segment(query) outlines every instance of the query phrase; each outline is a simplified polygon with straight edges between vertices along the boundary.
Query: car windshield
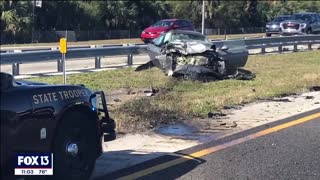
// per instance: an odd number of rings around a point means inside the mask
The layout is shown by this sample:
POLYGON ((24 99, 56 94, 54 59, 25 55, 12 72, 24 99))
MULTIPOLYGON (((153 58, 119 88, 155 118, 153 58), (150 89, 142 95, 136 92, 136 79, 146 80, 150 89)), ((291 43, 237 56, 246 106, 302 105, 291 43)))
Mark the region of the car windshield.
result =
POLYGON ((309 22, 311 21, 311 16, 306 14, 296 14, 295 16, 294 14, 294 19, 297 20, 301 20, 309 22))
POLYGON ((201 34, 185 33, 173 33, 172 38, 171 37, 172 41, 177 40, 193 40, 208 41, 208 40, 205 36, 201 34))
POLYGON ((174 22, 172 21, 159 21, 154 24, 150 26, 152 27, 165 27, 172 26, 174 22))
POLYGON ((281 22, 286 20, 290 20, 293 18, 290 16, 278 16, 280 17, 276 17, 273 21, 274 22, 281 22))

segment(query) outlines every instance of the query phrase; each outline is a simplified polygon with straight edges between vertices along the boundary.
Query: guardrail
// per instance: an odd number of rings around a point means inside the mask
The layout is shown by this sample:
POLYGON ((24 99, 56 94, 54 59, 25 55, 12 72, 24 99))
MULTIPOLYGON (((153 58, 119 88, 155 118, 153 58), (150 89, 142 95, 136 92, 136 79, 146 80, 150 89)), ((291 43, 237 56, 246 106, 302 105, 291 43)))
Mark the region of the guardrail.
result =
MULTIPOLYGON (((66 59, 93 57, 95 58, 95 68, 101 68, 101 57, 105 56, 109 56, 124 55, 128 56, 127 64, 132 66, 133 55, 142 54, 146 53, 146 49, 147 45, 135 44, 123 44, 125 45, 112 46, 108 45, 96 46, 89 46, 68 48, 68 52, 66 55, 66 59)), ((248 50, 257 49, 261 49, 260 53, 266 53, 266 48, 274 47, 278 47, 278 52, 283 52, 283 46, 293 46, 293 52, 298 50, 298 45, 308 45, 308 49, 311 50, 313 44, 320 44, 320 35, 304 35, 302 36, 276 37, 263 38, 245 39, 230 40, 220 41, 212 41, 218 47, 222 46, 225 43, 236 43, 243 40, 248 50)), ((58 49, 54 48, 49 50, 24 51, 14 50, 14 52, 9 52, 11 51, 5 53, 1 52, 1 64, 12 64, 12 75, 19 75, 19 64, 25 63, 38 62, 48 61, 53 60, 57 60, 57 68, 58 72, 62 72, 62 66, 61 55, 58 49)))

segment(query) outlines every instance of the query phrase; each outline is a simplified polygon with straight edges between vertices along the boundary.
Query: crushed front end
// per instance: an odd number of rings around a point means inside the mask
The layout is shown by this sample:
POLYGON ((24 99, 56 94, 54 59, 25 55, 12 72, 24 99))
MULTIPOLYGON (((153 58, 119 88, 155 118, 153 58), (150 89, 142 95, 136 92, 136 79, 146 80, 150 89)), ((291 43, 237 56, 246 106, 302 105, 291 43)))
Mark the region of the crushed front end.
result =
POLYGON ((208 81, 227 79, 233 78, 246 80, 247 79, 252 79, 255 77, 253 73, 245 74, 241 71, 242 72, 238 71, 238 67, 235 66, 224 59, 217 53, 216 48, 212 43, 200 41, 182 41, 178 40, 165 45, 161 50, 161 54, 154 59, 147 63, 141 66, 136 69, 137 71, 145 69, 152 66, 155 66, 161 69, 168 75, 176 78, 191 79, 191 80, 208 81))

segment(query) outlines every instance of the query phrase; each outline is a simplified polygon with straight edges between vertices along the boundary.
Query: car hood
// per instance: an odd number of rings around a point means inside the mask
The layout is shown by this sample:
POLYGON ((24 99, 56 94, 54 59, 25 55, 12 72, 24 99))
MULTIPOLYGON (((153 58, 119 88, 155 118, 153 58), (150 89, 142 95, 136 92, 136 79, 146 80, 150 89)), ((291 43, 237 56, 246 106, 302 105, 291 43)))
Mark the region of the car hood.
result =
POLYGON ((308 23, 306 21, 300 20, 288 20, 281 22, 282 23, 308 23))
POLYGON ((193 54, 202 53, 206 51, 211 49, 213 44, 212 43, 203 41, 195 40, 181 41, 183 40, 174 40, 176 41, 172 41, 170 44, 174 46, 175 49, 179 49, 179 53, 180 52, 185 55, 189 54, 193 54))
POLYGON ((281 22, 271 22, 267 23, 267 25, 272 25, 270 26, 274 25, 278 25, 279 27, 280 23, 281 22))
POLYGON ((144 32, 152 32, 150 33, 161 32, 166 31, 170 29, 170 27, 150 27, 152 26, 149 27, 145 29, 144 28, 144 32))
POLYGON ((15 80, 14 82, 20 85, 49 85, 45 83, 43 83, 30 81, 24 80, 15 80))

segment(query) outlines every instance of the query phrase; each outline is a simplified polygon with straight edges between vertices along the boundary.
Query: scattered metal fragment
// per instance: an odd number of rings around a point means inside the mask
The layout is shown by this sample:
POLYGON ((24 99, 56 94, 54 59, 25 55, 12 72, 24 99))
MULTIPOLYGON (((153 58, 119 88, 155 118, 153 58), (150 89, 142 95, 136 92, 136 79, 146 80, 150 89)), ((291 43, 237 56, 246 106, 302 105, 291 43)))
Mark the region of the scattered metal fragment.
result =
POLYGON ((241 106, 239 105, 227 105, 223 106, 223 109, 237 109, 237 110, 241 109, 241 106))
POLYGON ((314 96, 308 96, 304 97, 307 99, 314 99, 314 96))
POLYGON ((146 93, 145 95, 148 97, 153 96, 155 95, 152 93, 146 93))
POLYGON ((311 91, 320 91, 320 86, 313 86, 308 89, 311 91))
POLYGON ((208 118, 219 117, 228 116, 226 114, 219 112, 214 112, 216 113, 209 112, 208 114, 208 118))
POLYGON ((271 99, 272 101, 281 102, 293 102, 287 98, 282 98, 280 99, 271 99))
POLYGON ((237 127, 237 123, 234 121, 233 120, 233 125, 229 126, 233 128, 237 127))
POLYGON ((220 123, 220 126, 222 126, 226 125, 226 122, 222 122, 224 123, 220 123))
POLYGON ((131 89, 129 89, 127 93, 128 95, 135 94, 137 93, 131 89))

